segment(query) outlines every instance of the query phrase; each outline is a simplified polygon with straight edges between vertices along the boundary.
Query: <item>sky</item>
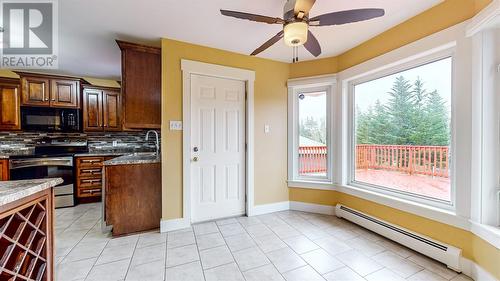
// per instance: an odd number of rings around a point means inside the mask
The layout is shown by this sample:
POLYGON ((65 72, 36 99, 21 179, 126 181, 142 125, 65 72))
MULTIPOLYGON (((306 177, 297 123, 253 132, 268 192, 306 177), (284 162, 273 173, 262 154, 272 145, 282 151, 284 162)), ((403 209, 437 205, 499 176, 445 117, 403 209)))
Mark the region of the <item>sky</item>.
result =
POLYGON ((402 74, 412 85, 418 77, 423 81, 425 89, 429 92, 436 90, 443 98, 447 105, 451 110, 452 66, 452 58, 447 58, 441 60, 381 78, 363 83, 355 86, 355 103, 363 112, 370 106, 374 106, 378 98, 382 104, 387 102, 389 98, 388 93, 391 89, 396 77, 402 74))
POLYGON ((299 116, 300 120, 305 120, 309 117, 313 117, 320 125, 320 119, 326 117, 326 92, 319 92, 317 93, 306 93, 304 99, 299 100, 299 116))

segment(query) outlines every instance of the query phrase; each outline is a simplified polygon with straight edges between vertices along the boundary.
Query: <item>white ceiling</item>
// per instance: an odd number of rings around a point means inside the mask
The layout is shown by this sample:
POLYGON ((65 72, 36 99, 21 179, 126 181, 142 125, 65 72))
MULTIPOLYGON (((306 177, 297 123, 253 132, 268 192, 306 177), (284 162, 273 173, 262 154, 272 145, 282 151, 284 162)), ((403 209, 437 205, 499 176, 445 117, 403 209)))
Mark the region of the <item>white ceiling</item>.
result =
MULTIPOLYGON (((60 31, 59 68, 58 73, 83 76, 118 79, 120 75, 120 52, 114 40, 119 39, 160 45, 160 38, 165 37, 245 54, 250 53, 282 28, 280 25, 270 25, 220 16, 219 9, 235 10, 278 17, 282 16, 284 0, 67 0, 59 1, 59 27, 60 31)), ((312 27, 312 31, 321 43, 323 51, 321 57, 335 56, 369 39, 395 25, 437 4, 443 0, 318 0, 311 12, 311 16, 336 11, 359 8, 384 8, 387 14, 382 18, 342 26, 324 27, 312 27)), ((291 61, 291 50, 281 41, 258 56, 286 62, 291 61)), ((301 47, 300 60, 309 60, 314 58, 301 47)))

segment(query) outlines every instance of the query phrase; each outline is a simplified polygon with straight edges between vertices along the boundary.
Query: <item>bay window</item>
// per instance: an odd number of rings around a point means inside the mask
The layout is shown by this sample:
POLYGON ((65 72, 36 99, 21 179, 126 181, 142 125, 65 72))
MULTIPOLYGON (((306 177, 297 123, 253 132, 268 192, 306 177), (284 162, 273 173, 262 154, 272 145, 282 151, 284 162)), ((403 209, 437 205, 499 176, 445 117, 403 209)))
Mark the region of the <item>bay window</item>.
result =
POLYGON ((452 142, 451 125, 452 91, 452 57, 444 57, 395 71, 376 74, 356 81, 351 84, 352 127, 350 184, 356 186, 376 191, 437 202, 451 205, 453 201, 452 176, 452 142))
POLYGON ((289 144, 289 182, 308 182, 331 183, 332 179, 332 163, 331 158, 332 150, 331 141, 332 113, 331 115, 332 94, 334 90, 335 81, 333 77, 327 77, 325 78, 289 81, 289 136, 288 140, 289 144))

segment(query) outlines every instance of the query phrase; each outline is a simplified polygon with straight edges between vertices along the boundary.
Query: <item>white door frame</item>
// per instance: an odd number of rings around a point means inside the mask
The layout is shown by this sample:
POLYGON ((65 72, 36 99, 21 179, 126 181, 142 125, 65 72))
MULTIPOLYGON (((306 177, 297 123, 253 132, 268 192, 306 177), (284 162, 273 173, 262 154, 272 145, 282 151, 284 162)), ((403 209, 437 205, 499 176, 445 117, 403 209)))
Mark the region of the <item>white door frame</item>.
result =
POLYGON ((181 60, 181 67, 183 78, 183 219, 185 223, 191 224, 191 140, 191 75, 202 75, 214 77, 244 81, 246 85, 246 93, 247 97, 245 111, 246 116, 245 121, 246 132, 245 136, 246 148, 246 173, 245 177, 246 193, 246 214, 251 217, 254 213, 254 115, 254 93, 255 73, 254 71, 188 60, 181 60))

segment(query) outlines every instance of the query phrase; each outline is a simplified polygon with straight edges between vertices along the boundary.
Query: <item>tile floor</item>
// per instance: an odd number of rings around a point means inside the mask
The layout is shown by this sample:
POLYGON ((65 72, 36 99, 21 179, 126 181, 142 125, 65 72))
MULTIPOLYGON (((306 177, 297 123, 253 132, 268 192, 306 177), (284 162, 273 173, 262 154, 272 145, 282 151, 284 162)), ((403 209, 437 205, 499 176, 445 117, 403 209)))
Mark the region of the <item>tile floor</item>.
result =
POLYGON ((344 220, 333 217, 293 211, 286 211, 249 218, 241 217, 194 225, 192 228, 166 233, 153 232, 113 239, 100 231, 100 204, 89 204, 56 211, 56 281, 83 280, 97 280, 101 281, 128 280, 152 281, 159 280, 177 281, 216 280, 230 281, 237 280, 257 281, 274 280, 302 281, 313 280, 366 280, 371 281, 412 280, 431 281, 451 280, 455 281, 472 280, 448 269, 443 265, 344 220))

